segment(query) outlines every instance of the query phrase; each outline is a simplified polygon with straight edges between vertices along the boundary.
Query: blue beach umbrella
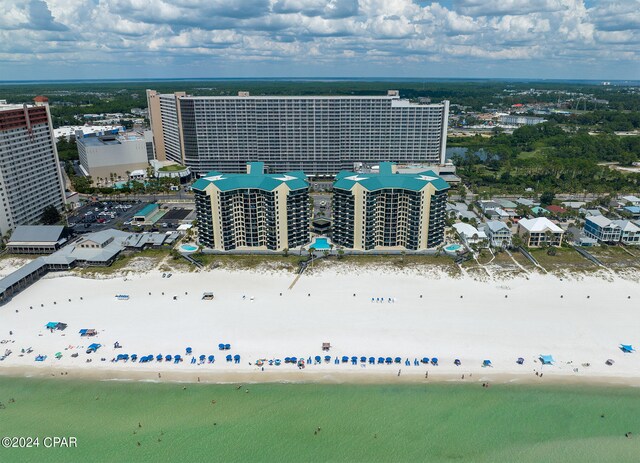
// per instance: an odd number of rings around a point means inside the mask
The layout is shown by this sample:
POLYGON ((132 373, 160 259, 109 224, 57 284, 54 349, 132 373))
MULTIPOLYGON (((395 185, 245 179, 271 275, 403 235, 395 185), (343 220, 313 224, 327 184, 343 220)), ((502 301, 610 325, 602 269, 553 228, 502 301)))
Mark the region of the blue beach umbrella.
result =
POLYGON ((324 357, 325 362, 329 362, 331 360, 331 356, 328 355, 324 357))

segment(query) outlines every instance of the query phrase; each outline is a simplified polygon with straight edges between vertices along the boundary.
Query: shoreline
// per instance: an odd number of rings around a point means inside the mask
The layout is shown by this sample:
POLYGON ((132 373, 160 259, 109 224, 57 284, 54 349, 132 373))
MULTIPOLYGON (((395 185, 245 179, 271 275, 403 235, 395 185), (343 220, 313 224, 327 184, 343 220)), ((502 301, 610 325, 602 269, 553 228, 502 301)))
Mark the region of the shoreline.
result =
POLYGON ((162 370, 146 371, 102 368, 98 369, 75 368, 9 366, 0 369, 0 378, 46 379, 66 381, 112 381, 130 383, 184 384, 188 385, 205 384, 212 385, 279 384, 372 385, 383 385, 474 384, 484 383, 506 385, 541 386, 607 386, 640 388, 640 377, 630 376, 604 376, 574 375, 548 371, 545 376, 539 377, 532 373, 523 373, 511 374, 500 372, 484 372, 473 374, 461 370, 460 374, 445 373, 429 370, 428 378, 421 372, 403 372, 399 377, 395 370, 386 372, 339 372, 334 370, 329 372, 293 371, 224 371, 220 372, 208 371, 180 371, 162 370))

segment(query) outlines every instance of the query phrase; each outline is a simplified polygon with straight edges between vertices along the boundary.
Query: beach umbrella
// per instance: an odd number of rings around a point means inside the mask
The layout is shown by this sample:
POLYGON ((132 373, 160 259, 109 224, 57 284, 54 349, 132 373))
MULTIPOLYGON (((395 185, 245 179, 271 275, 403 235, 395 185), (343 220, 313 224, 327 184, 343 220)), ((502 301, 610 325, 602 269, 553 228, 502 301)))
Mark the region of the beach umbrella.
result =
POLYGON ((485 361, 484 359, 482 366, 484 367, 488 367, 492 366, 491 360, 486 359, 485 361))
POLYGON ((549 365, 554 363, 555 361, 552 356, 553 355, 541 355, 540 354, 539 359, 543 365, 549 365))
POLYGON ((432 365, 434 365, 434 366, 438 364, 438 358, 432 358, 431 361, 432 365))
POLYGON ((225 350, 230 350, 231 346, 230 344, 225 344, 224 346, 225 350))
POLYGON ((456 366, 460 366, 461 364, 461 363, 460 359, 456 358, 454 361, 454 363, 456 366))
POLYGON ((524 362, 525 361, 524 358, 520 357, 517 360, 517 364, 522 365, 524 362))
POLYGON ((285 363, 289 363, 291 362, 291 358, 289 357, 285 357, 284 361, 285 363))
POLYGON ((292 362, 290 363, 295 363, 293 364, 297 363, 297 357, 291 357, 290 361, 292 362))
POLYGON ((426 357, 423 357, 421 361, 422 361, 422 363, 428 364, 430 361, 430 359, 426 357))
POLYGON ((204 361, 206 357, 204 354, 203 354, 199 356, 199 359, 202 361, 204 361))
POLYGON ((375 364, 376 359, 374 358, 376 357, 369 357, 369 364, 375 364))
POLYGON ((358 359, 357 356, 352 356, 351 359, 352 362, 357 362, 358 359))
POLYGON ((315 360, 316 363, 320 363, 321 361, 321 357, 319 356, 315 356, 314 360, 315 360))
POLYGON ((401 358, 399 357, 397 357, 394 359, 395 363, 399 363, 401 362, 401 358))
POLYGON ((280 366, 281 364, 281 360, 279 359, 275 359, 275 362, 274 362, 276 366, 280 366))
POLYGON ((190 354, 192 353, 192 349, 191 347, 187 347, 186 350, 186 354, 190 354))
POLYGON ((625 353, 631 353, 635 351, 635 349, 631 346, 633 345, 627 345, 621 344, 620 347, 621 351, 625 353))
POLYGON ((379 357, 377 363, 379 364, 383 364, 385 360, 383 357, 379 357))
POLYGON ((235 354, 234 356, 234 360, 240 360, 240 358, 241 358, 239 354, 235 354))
POLYGON ((609 366, 613 365, 615 363, 613 359, 608 359, 605 363, 609 366))
POLYGON ((348 360, 349 360, 347 356, 343 356, 342 358, 342 362, 348 362, 348 360))
POLYGON ((218 346, 219 350, 223 350, 225 349, 225 345, 221 343, 218 346))
POLYGON ((215 359, 214 355, 209 355, 208 357, 208 361, 209 363, 213 363, 215 360, 215 359))
POLYGON ((385 361, 387 364, 391 364, 392 363, 392 359, 391 357, 387 357, 385 360, 385 361))
POLYGON ((170 355, 166 355, 165 358, 166 361, 170 361, 172 360, 172 356, 170 355))
POLYGON ((163 359, 163 358, 162 354, 158 354, 156 357, 157 362, 158 361, 162 361, 163 359))
POLYGON ((325 362, 329 362, 331 360, 331 356, 328 355, 324 357, 325 362))
POLYGON ((62 357, 62 353, 61 352, 57 352, 55 355, 56 358, 60 359, 62 357))
POLYGON ((361 356, 360 358, 360 362, 365 363, 366 363, 367 359, 365 356, 361 356))
POLYGON ((231 360, 232 362, 232 357, 230 354, 226 356, 226 361, 230 362, 231 360))

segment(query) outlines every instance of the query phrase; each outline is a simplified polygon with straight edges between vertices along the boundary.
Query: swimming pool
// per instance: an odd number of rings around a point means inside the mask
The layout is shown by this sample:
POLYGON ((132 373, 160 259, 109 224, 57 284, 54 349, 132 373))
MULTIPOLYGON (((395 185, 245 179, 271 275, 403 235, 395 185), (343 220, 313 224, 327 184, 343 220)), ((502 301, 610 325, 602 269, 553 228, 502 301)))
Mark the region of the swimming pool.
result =
POLYGON ((451 253, 455 253, 462 249, 462 246, 459 244, 451 244, 445 247, 444 248, 445 252, 451 253))
POLYGON ((328 238, 315 238, 311 245, 310 244, 309 248, 313 247, 317 250, 327 250, 331 249, 328 238))
POLYGON ((179 247, 180 251, 184 253, 192 253, 197 251, 198 250, 198 246, 188 244, 184 244, 179 247))

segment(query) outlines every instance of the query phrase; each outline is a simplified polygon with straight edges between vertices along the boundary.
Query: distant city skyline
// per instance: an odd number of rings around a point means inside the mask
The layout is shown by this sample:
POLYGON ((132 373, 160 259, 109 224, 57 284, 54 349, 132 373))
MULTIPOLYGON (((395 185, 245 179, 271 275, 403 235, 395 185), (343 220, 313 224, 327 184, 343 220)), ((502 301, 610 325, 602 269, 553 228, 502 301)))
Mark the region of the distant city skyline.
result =
POLYGON ((640 0, 443 0, 436 2, 421 0, 107 0, 0 0, 0 80, 194 78, 321 78, 326 77, 579 79, 610 80, 639 79, 640 71, 640 0))

